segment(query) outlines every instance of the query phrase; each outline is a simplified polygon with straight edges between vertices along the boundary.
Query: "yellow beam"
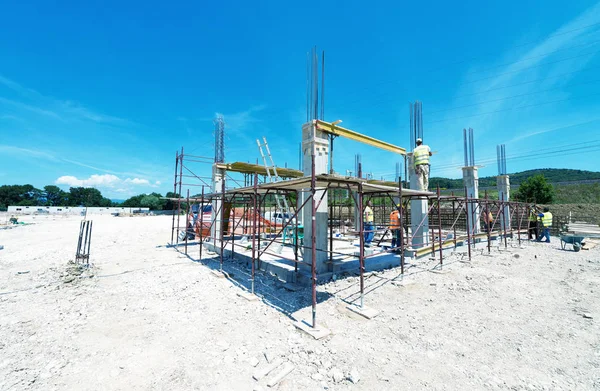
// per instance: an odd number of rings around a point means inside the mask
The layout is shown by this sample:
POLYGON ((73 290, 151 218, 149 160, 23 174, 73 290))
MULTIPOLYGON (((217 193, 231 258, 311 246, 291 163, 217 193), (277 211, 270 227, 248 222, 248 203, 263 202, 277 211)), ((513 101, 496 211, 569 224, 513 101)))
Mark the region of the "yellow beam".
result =
MULTIPOLYGON (((242 173, 251 174, 256 173, 260 175, 267 175, 266 169, 264 166, 253 164, 241 162, 234 162, 232 163, 217 163, 217 167, 224 170, 242 173)), ((295 169, 280 167, 276 167, 279 176, 283 178, 298 178, 303 177, 303 172, 295 169)), ((272 169, 270 173, 273 173, 272 169)))
POLYGON ((406 155, 406 151, 404 148, 391 144, 357 132, 320 120, 316 120, 316 127, 317 129, 330 134, 347 138, 369 145, 385 150, 403 155, 406 155))

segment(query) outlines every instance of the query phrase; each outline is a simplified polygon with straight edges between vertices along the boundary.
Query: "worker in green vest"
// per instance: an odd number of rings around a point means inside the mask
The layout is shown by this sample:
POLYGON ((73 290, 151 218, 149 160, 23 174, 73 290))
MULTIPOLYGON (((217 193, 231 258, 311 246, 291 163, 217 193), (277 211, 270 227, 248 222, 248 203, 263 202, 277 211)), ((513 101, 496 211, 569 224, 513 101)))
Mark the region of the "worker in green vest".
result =
POLYGON ((423 144, 422 139, 418 138, 416 141, 416 146, 413 151, 413 162, 418 181, 419 190, 423 191, 427 191, 429 183, 430 161, 430 156, 432 156, 429 146, 423 144))
POLYGON ((538 239, 541 243, 541 239, 542 235, 546 240, 545 241, 546 243, 550 243, 550 229, 552 225, 553 217, 551 212, 550 212, 548 207, 544 207, 543 212, 538 215, 541 219, 542 227, 542 234, 538 239))

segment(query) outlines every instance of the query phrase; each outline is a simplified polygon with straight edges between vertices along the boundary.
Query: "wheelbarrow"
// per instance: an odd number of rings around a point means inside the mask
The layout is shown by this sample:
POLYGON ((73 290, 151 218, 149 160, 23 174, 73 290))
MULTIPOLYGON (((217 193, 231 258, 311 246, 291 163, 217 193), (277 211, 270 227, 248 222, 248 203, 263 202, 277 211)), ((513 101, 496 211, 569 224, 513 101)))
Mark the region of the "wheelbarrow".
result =
POLYGON ((582 247, 582 243, 580 243, 584 240, 584 236, 569 234, 560 234, 560 238, 561 244, 562 249, 565 250, 567 244, 571 244, 573 246, 573 250, 576 252, 580 251, 582 247))

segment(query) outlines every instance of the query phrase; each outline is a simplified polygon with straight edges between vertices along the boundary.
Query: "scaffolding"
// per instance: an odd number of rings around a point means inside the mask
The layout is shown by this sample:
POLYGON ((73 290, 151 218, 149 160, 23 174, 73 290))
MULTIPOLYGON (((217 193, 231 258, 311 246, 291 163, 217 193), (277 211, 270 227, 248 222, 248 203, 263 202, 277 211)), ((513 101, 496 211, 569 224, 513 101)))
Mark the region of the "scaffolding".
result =
MULTIPOLYGON (((172 231, 186 233, 184 251, 188 255, 188 233, 199 245, 199 261, 205 246, 217 254, 221 272, 226 258, 233 259, 237 256, 249 257, 251 289, 250 294, 255 294, 255 274, 263 262, 270 262, 266 256, 292 265, 299 282, 301 274, 310 282, 312 307, 312 327, 316 327, 317 284, 325 279, 317 275, 317 253, 326 252, 328 267, 344 262, 357 262, 360 285, 360 307, 364 306, 364 280, 369 260, 392 255, 403 276, 405 272, 407 257, 417 259, 430 256, 438 260, 436 267, 442 268, 446 252, 465 245, 469 262, 476 244, 487 240, 487 250, 490 254, 492 240, 502 240, 507 249, 509 238, 517 238, 519 245, 527 231, 528 218, 531 208, 528 204, 498 200, 473 198, 465 189, 464 194, 442 195, 439 188, 434 192, 423 192, 404 188, 400 176, 397 183, 368 180, 363 178, 321 174, 315 174, 314 156, 312 156, 312 175, 275 182, 259 181, 260 165, 251 175, 252 167, 246 165, 243 185, 226 189, 224 180, 220 189, 213 189, 206 183, 195 184, 201 187, 200 194, 183 198, 180 190, 177 199, 177 226, 174 215, 172 231), (328 245, 324 248, 316 247, 317 223, 312 218, 311 237, 303 242, 300 229, 293 229, 293 237, 284 234, 292 226, 302 210, 306 210, 314 216, 325 196, 334 201, 329 205, 328 222, 328 245), (353 216, 352 209, 359 209, 359 216, 363 216, 365 204, 369 201, 375 201, 375 247, 366 249, 364 220, 359 218, 357 231, 352 229, 344 220, 353 216), (293 215, 279 224, 264 218, 266 212, 276 207, 275 197, 284 197, 292 207, 293 215), (400 215, 400 241, 394 248, 386 243, 390 231, 388 213, 397 207, 395 200, 401 200, 400 215), (414 249, 411 225, 422 225, 427 217, 430 225, 429 244, 414 249), (358 251, 341 251, 333 246, 335 226, 342 233, 357 240, 358 251), (422 221, 410 221, 409 205, 412 199, 428 200, 428 209, 422 221), (186 201, 186 225, 183 231, 179 225, 180 203, 186 201), (292 249, 284 254, 272 250, 274 243, 292 249), (201 206, 211 204, 219 206, 207 216, 201 206), (487 220, 470 224, 477 215, 485 216, 487 220), (498 227, 503 218, 511 222, 510 226, 498 227), (350 204, 335 202, 336 198, 350 199, 350 204), (305 262, 303 254, 309 251, 311 263, 305 262), (211 235, 214 225, 221 227, 211 235), (483 223, 485 232, 478 233, 483 223), (189 211, 198 210, 196 217, 189 211), (355 196, 342 197, 342 193, 355 196), (488 219, 490 212, 494 218, 488 219)), ((182 149, 177 155, 175 189, 181 189, 183 168, 187 170, 182 149), (179 181, 177 176, 179 166, 179 181)), ((187 156, 185 158, 203 162, 199 157, 187 156)))

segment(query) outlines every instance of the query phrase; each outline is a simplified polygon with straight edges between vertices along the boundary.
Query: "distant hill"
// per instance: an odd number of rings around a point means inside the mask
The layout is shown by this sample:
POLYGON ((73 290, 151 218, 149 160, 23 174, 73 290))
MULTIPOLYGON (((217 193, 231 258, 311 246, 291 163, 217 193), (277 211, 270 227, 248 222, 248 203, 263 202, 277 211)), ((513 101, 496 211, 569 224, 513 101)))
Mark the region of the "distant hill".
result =
MULTIPOLYGON (((532 176, 540 174, 544 175, 551 184, 566 184, 571 183, 600 181, 600 172, 587 171, 583 170, 563 169, 549 169, 537 169, 514 173, 509 173, 511 186, 517 186, 526 179, 532 176)), ((430 189, 435 189, 438 185, 443 189, 461 189, 464 187, 462 179, 453 179, 437 177, 432 177, 430 180, 430 189)), ((480 188, 487 187, 496 187, 496 176, 492 177, 483 177, 479 178, 479 184, 480 188)))

